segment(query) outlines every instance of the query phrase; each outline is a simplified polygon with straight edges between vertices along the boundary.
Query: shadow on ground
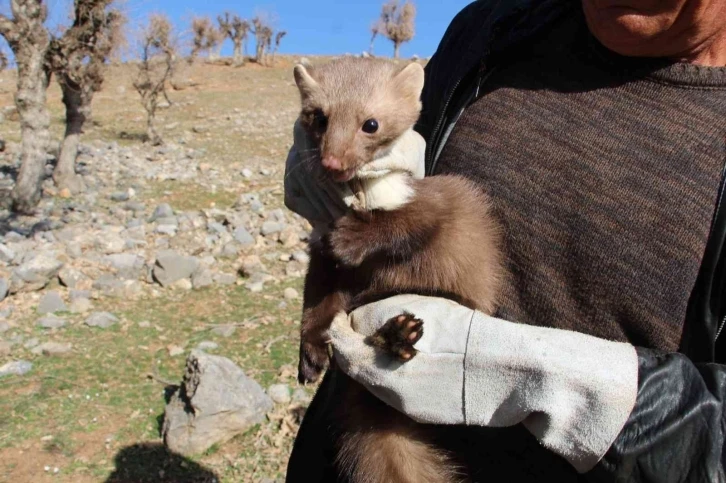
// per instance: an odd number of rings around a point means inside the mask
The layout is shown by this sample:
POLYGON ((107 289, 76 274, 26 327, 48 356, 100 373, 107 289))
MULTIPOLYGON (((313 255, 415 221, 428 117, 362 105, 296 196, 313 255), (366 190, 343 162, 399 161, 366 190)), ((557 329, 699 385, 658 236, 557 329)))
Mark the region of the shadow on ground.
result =
POLYGON ((114 461, 116 469, 104 483, 219 483, 219 477, 212 471, 182 456, 171 452, 161 444, 137 444, 122 449, 116 456, 114 461))

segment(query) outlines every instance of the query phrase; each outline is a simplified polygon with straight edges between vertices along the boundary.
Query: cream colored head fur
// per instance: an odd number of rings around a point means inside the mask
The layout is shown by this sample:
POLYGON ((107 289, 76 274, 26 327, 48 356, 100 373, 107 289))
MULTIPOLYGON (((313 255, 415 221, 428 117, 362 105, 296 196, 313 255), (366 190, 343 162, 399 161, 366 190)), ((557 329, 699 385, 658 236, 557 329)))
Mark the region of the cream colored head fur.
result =
POLYGON ((387 60, 377 59, 344 58, 322 65, 313 67, 297 65, 294 70, 295 80, 300 91, 302 107, 300 119, 301 124, 320 149, 320 157, 324 165, 326 160, 335 159, 335 171, 347 180, 361 167, 387 151, 396 140, 413 127, 419 116, 421 108, 420 97, 424 81, 424 72, 421 65, 414 63, 403 66, 387 60), (363 127, 367 121, 374 121, 378 128, 373 132, 363 127))

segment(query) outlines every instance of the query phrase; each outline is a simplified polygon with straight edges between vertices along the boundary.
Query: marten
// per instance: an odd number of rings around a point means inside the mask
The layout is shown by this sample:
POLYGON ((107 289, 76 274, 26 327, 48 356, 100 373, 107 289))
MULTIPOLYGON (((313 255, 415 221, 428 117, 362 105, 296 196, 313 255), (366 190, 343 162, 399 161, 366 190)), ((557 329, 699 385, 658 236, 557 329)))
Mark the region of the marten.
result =
MULTIPOLYGON (((460 176, 442 175, 418 179, 399 173, 383 187, 356 178, 360 168, 385 155, 399 138, 412 129, 420 116, 424 69, 416 62, 404 66, 382 59, 342 58, 316 67, 297 65, 293 73, 301 95, 302 109, 298 121, 315 144, 320 167, 334 182, 347 183, 366 194, 366 189, 389 191, 361 198, 382 200, 372 206, 358 206, 330 224, 328 231, 310 243, 310 262, 305 281, 298 380, 302 383, 315 382, 330 361, 327 332, 336 314, 396 294, 415 294, 444 297, 488 314, 493 314, 503 274, 500 227, 492 214, 488 197, 472 182, 460 176)), ((342 373, 346 388, 334 411, 338 471, 343 479, 357 483, 431 483, 457 481, 463 476, 447 453, 432 443, 433 426, 419 424, 380 401, 342 373)), ((426 325, 417 315, 405 313, 390 320, 375 334, 366 341, 405 362, 417 354, 413 346, 420 338, 426 325)))

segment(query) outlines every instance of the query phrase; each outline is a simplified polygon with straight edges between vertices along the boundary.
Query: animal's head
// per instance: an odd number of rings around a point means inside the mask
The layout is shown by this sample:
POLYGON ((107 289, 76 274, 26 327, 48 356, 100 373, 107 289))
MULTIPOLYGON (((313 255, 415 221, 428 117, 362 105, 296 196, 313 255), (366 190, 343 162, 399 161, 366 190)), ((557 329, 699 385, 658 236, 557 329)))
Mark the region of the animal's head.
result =
POLYGON ((402 66, 386 60, 346 58, 320 66, 312 67, 297 65, 294 70, 295 79, 301 95, 302 107, 300 119, 302 125, 319 147, 322 165, 335 181, 342 182, 352 179, 358 169, 372 160, 415 124, 420 114, 421 107, 420 98, 424 81, 424 71, 420 64, 414 63, 402 66))

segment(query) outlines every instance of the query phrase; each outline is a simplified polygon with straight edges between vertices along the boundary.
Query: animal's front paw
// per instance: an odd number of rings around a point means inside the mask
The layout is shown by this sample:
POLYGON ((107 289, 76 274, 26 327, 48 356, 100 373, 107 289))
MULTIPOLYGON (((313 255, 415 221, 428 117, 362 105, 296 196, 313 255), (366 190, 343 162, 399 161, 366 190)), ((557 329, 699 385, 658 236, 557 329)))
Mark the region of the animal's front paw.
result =
POLYGON ((334 229, 329 233, 328 238, 331 251, 336 260, 346 266, 351 267, 356 267, 361 265, 370 252, 371 246, 367 243, 363 234, 365 228, 364 223, 352 216, 347 216, 340 219, 335 225, 334 229))
POLYGON ((420 340, 423 334, 423 322, 410 313, 404 312, 403 314, 390 319, 371 336, 367 338, 367 342, 388 352, 403 361, 407 361, 413 358, 417 353, 414 344, 420 340))
POLYGON ((298 370, 298 381, 303 384, 313 383, 317 381, 329 362, 329 357, 327 344, 318 342, 314 343, 303 341, 300 347, 300 356, 298 370))

